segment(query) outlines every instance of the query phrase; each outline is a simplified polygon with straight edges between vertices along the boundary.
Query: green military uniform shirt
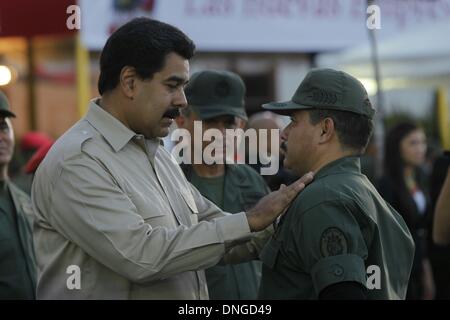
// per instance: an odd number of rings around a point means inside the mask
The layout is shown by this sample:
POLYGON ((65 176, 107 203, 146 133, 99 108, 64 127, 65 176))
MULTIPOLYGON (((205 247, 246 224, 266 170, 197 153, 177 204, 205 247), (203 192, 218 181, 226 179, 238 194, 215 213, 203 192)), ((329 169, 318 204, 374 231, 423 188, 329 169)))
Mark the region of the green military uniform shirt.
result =
MULTIPOLYGON (((200 192, 204 196, 213 202, 222 209, 231 213, 236 213, 247 210, 255 205, 257 201, 269 192, 269 190, 261 176, 255 171, 247 165, 236 165, 232 164, 226 166, 225 175, 221 177, 209 178, 199 177, 190 165, 182 165, 183 170, 187 178, 200 192)), ((257 297, 261 274, 261 264, 258 260, 248 262, 229 265, 217 265, 205 270, 206 277, 210 299, 219 300, 256 299, 257 297)))
POLYGON ((342 282, 357 282, 364 286, 368 285, 368 299, 404 299, 412 265, 414 250, 414 243, 406 225, 401 217, 379 194, 365 176, 360 173, 360 161, 358 157, 346 157, 330 163, 317 172, 313 182, 300 193, 276 227, 275 232, 260 255, 263 265, 263 271, 259 297, 263 299, 317 299, 321 291, 331 285, 342 282))
POLYGON ((9 182, 0 181, 0 299, 35 299, 36 275, 36 267, 32 237, 31 225, 29 219, 32 215, 32 211, 29 197, 9 182))

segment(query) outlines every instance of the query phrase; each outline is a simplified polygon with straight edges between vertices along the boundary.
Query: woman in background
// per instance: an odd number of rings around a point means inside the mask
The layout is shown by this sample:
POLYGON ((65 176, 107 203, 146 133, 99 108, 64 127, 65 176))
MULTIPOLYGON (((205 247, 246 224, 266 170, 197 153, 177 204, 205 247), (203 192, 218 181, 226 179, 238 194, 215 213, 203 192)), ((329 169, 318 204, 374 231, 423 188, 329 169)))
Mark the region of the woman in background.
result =
POLYGON ((415 256, 406 299, 432 299, 434 295, 434 285, 431 266, 427 256, 426 243, 427 235, 430 225, 430 205, 426 184, 427 179, 421 167, 424 163, 427 146, 425 132, 414 123, 405 122, 397 125, 388 132, 385 145, 384 174, 379 183, 379 191, 386 201, 392 205, 402 216, 407 224, 414 239, 416 247, 415 256))

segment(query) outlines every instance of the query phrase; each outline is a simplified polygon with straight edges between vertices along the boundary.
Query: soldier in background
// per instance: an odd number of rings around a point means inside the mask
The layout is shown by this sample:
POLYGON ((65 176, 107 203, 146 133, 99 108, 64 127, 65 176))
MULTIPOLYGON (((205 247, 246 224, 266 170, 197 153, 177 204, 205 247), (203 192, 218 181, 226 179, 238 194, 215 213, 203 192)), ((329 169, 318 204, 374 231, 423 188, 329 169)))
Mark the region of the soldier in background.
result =
MULTIPOLYGON (((212 128, 220 130, 225 137, 225 129, 236 129, 238 125, 238 119, 247 120, 247 116, 244 108, 245 88, 243 81, 237 74, 225 71, 204 71, 194 74, 186 88, 187 108, 181 110, 181 115, 176 119, 179 127, 186 129, 194 136, 194 121, 202 121, 202 132, 212 128)), ((270 191, 261 176, 250 167, 244 164, 225 164, 225 157, 226 139, 223 139, 222 163, 207 164, 203 162, 199 164, 182 164, 181 166, 188 180, 207 198, 223 210, 232 213, 237 213, 249 209, 261 198, 270 191)), ((206 277, 210 299, 221 300, 256 299, 260 280, 261 266, 259 260, 231 265, 217 265, 205 270, 206 277)), ((204 142, 202 152, 209 143, 204 142)))
POLYGON ((35 299, 36 277, 36 266, 33 243, 31 224, 31 220, 33 214, 29 197, 12 183, 9 179, 8 172, 8 166, 13 156, 14 144, 14 132, 9 118, 16 117, 14 113, 10 111, 8 100, 4 94, 0 91, 0 300, 5 299, 35 299))

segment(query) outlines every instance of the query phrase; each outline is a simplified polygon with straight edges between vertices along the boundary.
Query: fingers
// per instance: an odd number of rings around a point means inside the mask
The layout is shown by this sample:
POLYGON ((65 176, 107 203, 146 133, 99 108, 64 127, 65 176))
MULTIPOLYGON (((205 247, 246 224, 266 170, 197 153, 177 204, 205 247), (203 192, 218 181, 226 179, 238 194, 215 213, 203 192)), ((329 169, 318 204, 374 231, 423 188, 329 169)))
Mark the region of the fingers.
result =
POLYGON ((283 193, 287 196, 288 202, 292 201, 296 196, 299 192, 303 190, 307 184, 311 182, 313 178, 313 173, 309 172, 302 177, 298 180, 287 187, 283 190, 283 193))
POLYGON ((308 173, 302 176, 298 181, 305 184, 306 185, 310 183, 313 179, 314 175, 313 176, 313 172, 308 172, 308 173))
POLYGON ((290 203, 297 195, 300 191, 304 189, 305 185, 304 183, 294 182, 296 183, 292 184, 284 189, 282 194, 285 201, 286 205, 290 203))
POLYGON ((288 192, 292 191, 296 194, 302 190, 303 190, 306 185, 310 183, 313 179, 313 174, 311 171, 303 176, 295 182, 290 185, 285 192, 288 191, 288 192))

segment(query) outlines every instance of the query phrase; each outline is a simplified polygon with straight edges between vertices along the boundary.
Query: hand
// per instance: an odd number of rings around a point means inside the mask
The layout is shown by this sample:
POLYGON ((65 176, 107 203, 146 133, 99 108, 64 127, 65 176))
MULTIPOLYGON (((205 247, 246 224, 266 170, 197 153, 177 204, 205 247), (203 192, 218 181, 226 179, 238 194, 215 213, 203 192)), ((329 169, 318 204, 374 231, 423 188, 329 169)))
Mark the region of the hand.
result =
POLYGON ((305 186, 313 180, 313 173, 311 172, 306 174, 298 180, 288 186, 282 185, 280 186, 279 190, 272 192, 264 197, 251 209, 246 214, 251 232, 263 230, 273 222, 280 214, 284 213, 297 194, 305 188, 305 186))

